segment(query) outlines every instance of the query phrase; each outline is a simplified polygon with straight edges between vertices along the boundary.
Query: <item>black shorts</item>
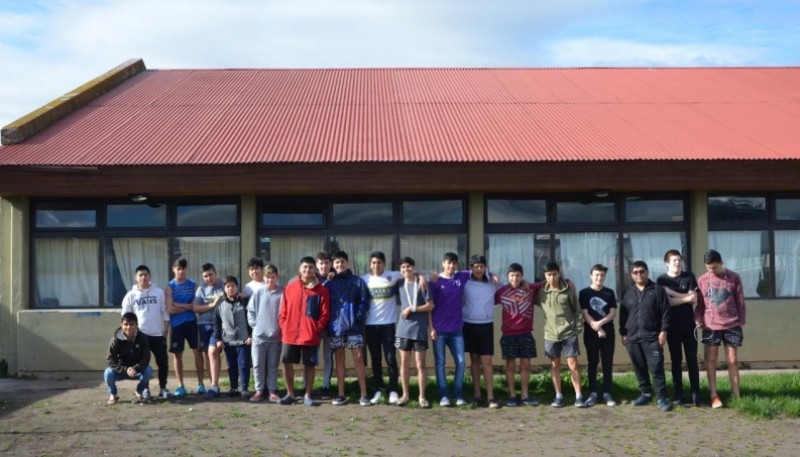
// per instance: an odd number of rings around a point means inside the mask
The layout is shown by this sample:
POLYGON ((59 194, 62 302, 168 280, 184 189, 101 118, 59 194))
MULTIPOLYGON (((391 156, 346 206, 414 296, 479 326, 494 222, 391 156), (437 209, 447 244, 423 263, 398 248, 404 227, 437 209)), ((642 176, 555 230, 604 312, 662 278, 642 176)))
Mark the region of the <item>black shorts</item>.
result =
POLYGON ((188 346, 192 349, 198 349, 198 329, 197 322, 193 320, 171 328, 170 342, 171 341, 169 352, 176 353, 180 353, 184 352, 184 341, 188 342, 188 346))
POLYGON ((500 340, 501 350, 503 360, 513 360, 519 358, 525 358, 529 359, 537 356, 535 341, 531 333, 525 333, 523 334, 508 336, 502 336, 500 340))
POLYGON ((706 328, 703 329, 703 334, 701 342, 706 345, 720 346, 724 342, 725 346, 734 347, 741 347, 743 342, 743 332, 742 327, 739 326, 728 329, 722 330, 713 330, 706 328))
POLYGON ((301 363, 305 366, 316 366, 318 363, 318 346, 308 346, 292 345, 283 343, 281 353, 281 363, 296 364, 301 363))
POLYGON ((422 352, 428 350, 428 340, 415 340, 397 337, 395 337, 394 347, 402 351, 411 351, 412 349, 416 352, 422 352))
POLYGON ((478 355, 494 355, 494 324, 490 323, 482 324, 464 323, 463 328, 464 345, 466 353, 478 355))

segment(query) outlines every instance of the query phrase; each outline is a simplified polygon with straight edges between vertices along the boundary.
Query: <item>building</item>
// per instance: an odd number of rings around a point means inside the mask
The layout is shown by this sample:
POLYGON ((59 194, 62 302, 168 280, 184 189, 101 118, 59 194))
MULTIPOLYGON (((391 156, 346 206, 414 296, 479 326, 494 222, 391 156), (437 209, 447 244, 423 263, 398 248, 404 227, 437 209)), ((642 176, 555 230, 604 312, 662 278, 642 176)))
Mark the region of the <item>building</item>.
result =
MULTIPOLYGON (((487 254, 491 270, 502 274, 512 260, 524 264, 527 278, 539 277, 544 262, 555 258, 580 288, 588 283, 588 267, 598 261, 611 266, 608 282, 621 290, 631 261, 647 260, 653 276, 665 270, 661 257, 667 249, 681 248, 694 272, 703 272, 702 254, 709 246, 720 250, 727 265, 743 275, 750 309, 742 362, 765 367, 796 364, 800 337, 792 326, 800 291, 800 68, 358 69, 147 70, 141 60, 131 60, 3 129, 0 151, 0 358, 8 362, 11 372, 55 373, 101 369, 108 332, 118 321, 118 303, 131 284, 136 264, 149 264, 155 282, 166 283, 171 260, 181 254, 189 259, 192 277, 200 279, 199 264, 210 260, 221 274, 238 274, 254 253, 279 265, 284 281, 295 271, 298 258, 323 248, 348 250, 356 271, 365 272, 368 253, 379 248, 395 263, 402 255, 414 257, 422 271, 436 270, 445 251, 487 254)), ((619 363, 627 363, 624 352, 617 351, 619 363)))

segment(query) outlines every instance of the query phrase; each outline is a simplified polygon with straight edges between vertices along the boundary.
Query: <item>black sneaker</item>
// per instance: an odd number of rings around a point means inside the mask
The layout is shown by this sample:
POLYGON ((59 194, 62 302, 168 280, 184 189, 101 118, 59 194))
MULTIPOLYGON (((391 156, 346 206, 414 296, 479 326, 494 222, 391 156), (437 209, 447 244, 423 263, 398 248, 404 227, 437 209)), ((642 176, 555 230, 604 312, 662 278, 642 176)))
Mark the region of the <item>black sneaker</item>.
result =
POLYGON ((701 393, 693 393, 692 396, 692 402, 694 406, 698 407, 702 407, 703 405, 702 398, 700 394, 701 393))
POLYGON ((649 395, 641 395, 633 401, 633 405, 636 406, 642 406, 647 404, 651 402, 653 396, 649 395))
POLYGON ((657 401, 657 405, 660 410, 664 412, 667 412, 671 410, 672 406, 669 401, 668 402, 666 398, 659 398, 657 401))
POLYGON ((242 395, 238 389, 232 389, 228 392, 228 396, 232 398, 238 397, 242 395))
POLYGON ((323 400, 330 400, 331 398, 331 392, 329 387, 323 387, 320 392, 320 398, 323 400))

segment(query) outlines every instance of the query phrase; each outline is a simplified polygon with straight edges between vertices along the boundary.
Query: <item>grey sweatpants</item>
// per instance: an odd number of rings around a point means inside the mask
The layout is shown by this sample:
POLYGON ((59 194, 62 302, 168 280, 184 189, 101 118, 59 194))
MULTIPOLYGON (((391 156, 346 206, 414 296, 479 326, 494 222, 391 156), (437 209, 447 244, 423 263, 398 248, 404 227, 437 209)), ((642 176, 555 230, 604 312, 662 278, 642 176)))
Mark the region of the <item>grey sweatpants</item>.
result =
POLYGON ((262 393, 277 392, 277 383, 281 349, 281 341, 269 342, 253 343, 251 348, 254 376, 255 390, 262 393), (264 389, 265 385, 265 374, 267 391, 264 389))

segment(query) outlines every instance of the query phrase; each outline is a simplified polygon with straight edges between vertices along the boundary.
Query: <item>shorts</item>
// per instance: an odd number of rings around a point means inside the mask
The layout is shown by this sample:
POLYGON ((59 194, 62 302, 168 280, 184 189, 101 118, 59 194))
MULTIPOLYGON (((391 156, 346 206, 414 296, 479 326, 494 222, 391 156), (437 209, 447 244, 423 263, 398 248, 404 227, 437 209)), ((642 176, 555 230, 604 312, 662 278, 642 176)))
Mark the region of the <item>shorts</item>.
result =
POLYGON ((741 347, 743 340, 743 332, 742 327, 739 326, 728 329, 722 330, 712 330, 704 327, 701 341, 703 344, 715 346, 719 346, 724 342, 725 346, 732 347, 741 347))
POLYGON ((205 323, 203 324, 199 324, 199 338, 198 347, 201 352, 207 352, 211 343, 212 336, 213 332, 213 325, 209 323, 205 323))
POLYGON ((363 347, 364 343, 364 339, 363 335, 346 335, 342 336, 329 336, 330 348, 333 350, 340 348, 354 349, 363 347))
POLYGON ((510 360, 526 358, 528 359, 537 357, 537 353, 535 341, 531 333, 507 336, 502 336, 500 340, 501 351, 503 360, 510 360))
POLYGON ((416 340, 404 338, 396 337, 394 343, 394 347, 402 351, 411 351, 412 349, 416 352, 420 352, 427 351, 429 346, 427 340, 416 340))
POLYGON ((316 366, 318 362, 318 346, 305 346, 282 343, 281 354, 281 363, 294 364, 301 363, 305 366, 316 366))
POLYGON ((176 353, 180 353, 184 352, 184 341, 188 342, 189 347, 194 350, 198 348, 198 329, 197 322, 193 320, 194 321, 185 322, 171 329, 170 343, 170 348, 169 352, 176 353))
POLYGON ((466 353, 477 355, 494 355, 494 323, 489 323, 481 324, 465 323, 463 325, 464 348, 466 353))
POLYGON ((580 355, 578 339, 578 336, 573 336, 565 340, 559 341, 545 340, 545 356, 551 359, 557 359, 562 357, 576 357, 580 355))

